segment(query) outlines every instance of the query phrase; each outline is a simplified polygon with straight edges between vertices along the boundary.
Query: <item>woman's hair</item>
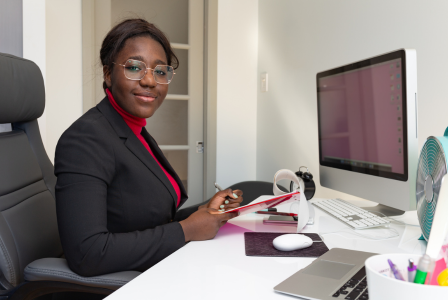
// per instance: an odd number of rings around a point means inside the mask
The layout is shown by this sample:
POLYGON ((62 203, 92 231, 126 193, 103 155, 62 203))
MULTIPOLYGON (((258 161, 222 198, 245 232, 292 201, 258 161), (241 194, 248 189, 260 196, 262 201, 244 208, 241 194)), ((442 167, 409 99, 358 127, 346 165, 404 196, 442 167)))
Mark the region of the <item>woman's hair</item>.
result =
MULTIPOLYGON (((167 59, 167 63, 175 69, 178 69, 179 62, 171 47, 170 43, 164 33, 158 28, 154 24, 150 23, 143 19, 136 18, 134 19, 128 19, 123 21, 112 28, 108 33, 103 41, 100 52, 100 56, 101 64, 108 67, 109 72, 111 72, 113 68, 113 63, 118 54, 124 46, 127 39, 142 36, 147 36, 160 43, 164 49, 167 59)), ((103 89, 107 88, 105 82, 103 82, 103 89)))

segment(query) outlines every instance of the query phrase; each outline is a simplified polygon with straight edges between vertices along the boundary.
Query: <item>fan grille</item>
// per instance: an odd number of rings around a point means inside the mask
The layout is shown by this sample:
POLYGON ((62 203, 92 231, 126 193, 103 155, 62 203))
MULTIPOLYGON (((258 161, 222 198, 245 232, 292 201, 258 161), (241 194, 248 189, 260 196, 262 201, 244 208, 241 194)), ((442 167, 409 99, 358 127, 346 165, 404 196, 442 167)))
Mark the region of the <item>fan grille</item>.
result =
POLYGON ((417 207, 417 212, 419 221, 424 238, 428 241, 440 190, 442 178, 447 173, 446 162, 443 148, 438 139, 430 136, 424 145, 419 158, 417 173, 416 189, 417 207), (433 191, 433 195, 432 199, 427 199, 427 195, 432 193, 425 193, 425 181, 432 179, 434 183, 432 184, 433 191))

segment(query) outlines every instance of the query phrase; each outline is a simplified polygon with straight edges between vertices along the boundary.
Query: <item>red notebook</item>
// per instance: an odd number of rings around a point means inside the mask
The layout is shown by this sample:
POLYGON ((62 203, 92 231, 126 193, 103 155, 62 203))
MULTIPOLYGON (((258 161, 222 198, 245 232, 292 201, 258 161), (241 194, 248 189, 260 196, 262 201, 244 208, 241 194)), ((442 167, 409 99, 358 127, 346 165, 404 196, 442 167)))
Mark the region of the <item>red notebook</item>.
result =
POLYGON ((250 204, 232 209, 222 212, 223 213, 237 212, 238 211, 240 215, 242 215, 258 211, 265 209, 274 207, 281 204, 286 204, 291 203, 295 201, 299 201, 300 192, 296 191, 290 193, 279 196, 274 196, 271 198, 250 203, 250 204))

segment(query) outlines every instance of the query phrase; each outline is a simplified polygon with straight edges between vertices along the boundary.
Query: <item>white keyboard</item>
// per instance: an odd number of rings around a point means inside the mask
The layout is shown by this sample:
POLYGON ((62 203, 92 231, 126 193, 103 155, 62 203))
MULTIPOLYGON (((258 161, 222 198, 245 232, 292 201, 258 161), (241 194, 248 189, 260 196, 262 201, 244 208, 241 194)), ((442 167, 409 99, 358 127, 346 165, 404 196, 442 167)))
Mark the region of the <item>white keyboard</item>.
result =
POLYGON ((349 226, 354 229, 364 229, 386 225, 390 223, 390 221, 365 210, 345 201, 338 199, 323 199, 321 200, 313 200, 312 204, 316 206, 349 226))

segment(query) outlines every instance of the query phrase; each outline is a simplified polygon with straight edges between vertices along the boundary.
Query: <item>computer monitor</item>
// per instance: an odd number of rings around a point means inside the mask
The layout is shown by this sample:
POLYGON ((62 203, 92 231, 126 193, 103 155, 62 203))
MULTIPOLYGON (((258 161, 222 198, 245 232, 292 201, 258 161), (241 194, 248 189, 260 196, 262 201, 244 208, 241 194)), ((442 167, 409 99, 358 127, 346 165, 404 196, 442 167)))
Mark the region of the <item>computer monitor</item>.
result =
POLYGON ((416 210, 416 178, 418 158, 417 115, 417 76, 416 51, 411 49, 402 49, 396 51, 318 73, 317 80, 318 122, 319 140, 320 182, 322 186, 379 203, 378 210, 388 215, 397 215, 409 210, 416 210))

